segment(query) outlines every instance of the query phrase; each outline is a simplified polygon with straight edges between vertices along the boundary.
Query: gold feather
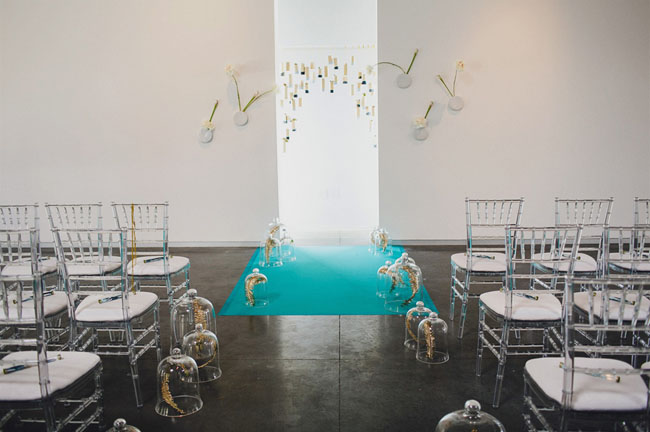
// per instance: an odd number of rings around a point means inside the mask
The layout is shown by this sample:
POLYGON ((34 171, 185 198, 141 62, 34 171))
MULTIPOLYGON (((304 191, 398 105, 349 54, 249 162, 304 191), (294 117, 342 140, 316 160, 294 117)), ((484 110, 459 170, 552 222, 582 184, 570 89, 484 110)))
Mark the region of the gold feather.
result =
POLYGON ((279 230, 280 226, 279 224, 274 226, 270 229, 269 234, 272 236, 279 230))
POLYGON ((404 269, 408 276, 408 280, 412 291, 412 295, 406 300, 401 304, 404 306, 408 305, 416 295, 419 289, 419 286, 417 274, 414 269, 408 266, 405 266, 404 269))
POLYGON ((411 328, 411 324, 410 320, 413 314, 413 312, 409 312, 408 314, 407 312, 406 321, 407 331, 411 338, 415 340, 417 340, 417 336, 414 333, 411 328))
POLYGON ((382 266, 378 271, 379 274, 386 274, 388 270, 388 266, 382 266))
POLYGON ((174 401, 169 388, 169 379, 170 375, 169 373, 165 373, 162 380, 161 391, 163 399, 166 403, 177 411, 181 414, 186 414, 174 401))
POLYGON ((255 299, 253 290, 256 285, 264 281, 263 277, 259 275, 255 275, 257 276, 252 276, 246 280, 245 285, 245 292, 247 300, 251 306, 255 306, 255 299))
POLYGON ((269 264, 271 252, 273 248, 273 239, 270 235, 269 237, 266 241, 265 246, 265 260, 266 264, 269 264))
POLYGON ((434 334, 432 330, 430 321, 425 321, 423 325, 426 347, 427 347, 426 354, 427 358, 433 359, 435 352, 435 338, 434 334))

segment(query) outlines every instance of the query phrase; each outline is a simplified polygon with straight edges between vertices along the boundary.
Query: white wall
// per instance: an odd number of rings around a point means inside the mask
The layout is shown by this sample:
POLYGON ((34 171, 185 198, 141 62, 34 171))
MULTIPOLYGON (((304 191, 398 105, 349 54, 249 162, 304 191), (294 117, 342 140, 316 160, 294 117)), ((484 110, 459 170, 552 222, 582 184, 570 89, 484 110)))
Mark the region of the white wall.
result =
POLYGON ((262 235, 268 221, 277 215, 277 190, 274 97, 270 94, 249 108, 250 122, 246 127, 237 128, 231 118, 237 104, 234 88, 223 69, 228 62, 239 67, 242 97, 248 100, 255 90, 266 90, 274 84, 274 50, 273 1, 246 0, 136 1, 67 0, 63 2, 0 0, 0 97, 0 202, 77 202, 121 200, 128 202, 169 200, 170 206, 171 241, 254 241, 262 235), (221 101, 215 116, 215 141, 203 146, 196 140, 201 123, 209 117, 216 97, 221 101))
POLYGON ((614 1, 513 0, 409 1, 378 0, 379 59, 407 63, 412 49, 421 48, 412 72, 414 84, 405 91, 394 86, 395 70, 383 69, 380 73, 380 221, 396 239, 455 239, 464 237, 464 197, 525 197, 524 224, 549 224, 553 223, 553 197, 615 197, 612 223, 632 224, 634 195, 650 196, 650 105, 648 96, 650 89, 650 3, 644 0, 614 1), (451 79, 455 64, 460 58, 466 62, 466 71, 459 76, 457 94, 465 99, 465 109, 457 114, 447 110, 445 92, 434 78, 439 72, 451 79), (430 99, 438 103, 430 115, 431 133, 428 141, 418 142, 408 136, 410 123, 415 116, 423 114, 430 99))
MULTIPOLYGON (((226 62, 240 65, 243 94, 268 88, 274 81, 273 0, 113 1, 68 0, 64 2, 0 0, 0 202, 170 200, 172 241, 255 241, 277 211, 276 134, 273 97, 262 99, 250 109, 250 125, 238 130, 231 122, 235 93, 223 71, 226 62), (200 122, 208 117, 215 97, 221 99, 214 142, 204 147, 196 139, 200 122)), ((633 196, 650 196, 650 4, 645 0, 502 0, 412 1, 378 0, 378 59, 407 63, 414 48, 422 50, 412 71, 414 85, 405 91, 394 87, 395 71, 387 67, 380 70, 380 222, 398 239, 458 239, 464 237, 463 197, 526 196, 525 223, 551 223, 553 196, 615 196, 613 223, 631 223, 633 196), (464 111, 454 115, 445 108, 446 96, 434 79, 435 73, 451 74, 457 58, 466 61, 466 72, 459 78, 458 93, 467 101, 464 111), (439 103, 430 116, 431 134, 427 141, 417 143, 409 136, 412 119, 423 113, 431 97, 439 103)))

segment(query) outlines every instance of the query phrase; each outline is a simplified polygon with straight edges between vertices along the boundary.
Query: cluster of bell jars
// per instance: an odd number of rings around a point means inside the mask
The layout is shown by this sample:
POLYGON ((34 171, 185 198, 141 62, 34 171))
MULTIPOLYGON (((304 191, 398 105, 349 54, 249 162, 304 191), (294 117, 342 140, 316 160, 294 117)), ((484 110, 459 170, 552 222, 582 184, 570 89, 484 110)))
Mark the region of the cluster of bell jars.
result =
POLYGON ((287 145, 290 141, 292 134, 298 130, 296 112, 303 107, 303 98, 307 99, 312 91, 318 91, 324 93, 333 94, 340 91, 349 94, 351 110, 359 120, 364 117, 368 119, 369 131, 373 130, 377 113, 376 106, 376 93, 371 78, 374 72, 371 66, 360 66, 355 61, 355 56, 351 55, 344 61, 339 62, 339 56, 327 55, 327 64, 318 64, 314 62, 294 62, 288 61, 282 62, 280 66, 279 89, 281 95, 280 102, 280 107, 283 111, 283 124, 285 124, 285 134, 281 137, 283 141, 283 151, 286 152, 287 145))

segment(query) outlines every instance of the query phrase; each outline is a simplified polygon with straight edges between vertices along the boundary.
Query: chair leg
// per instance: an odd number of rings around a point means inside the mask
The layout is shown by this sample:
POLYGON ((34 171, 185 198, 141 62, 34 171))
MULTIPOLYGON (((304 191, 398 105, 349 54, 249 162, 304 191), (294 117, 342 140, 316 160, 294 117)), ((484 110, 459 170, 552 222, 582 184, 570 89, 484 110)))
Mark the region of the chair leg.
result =
POLYGON ((493 402, 493 407, 498 408, 499 404, 505 370, 506 361, 507 357, 508 343, 509 334, 510 330, 508 321, 506 320, 503 324, 500 345, 500 350, 499 355, 497 372, 496 379, 495 390, 493 402))
POLYGON ((479 300, 479 307, 478 330, 477 353, 476 372, 476 376, 481 376, 482 366, 482 359, 484 340, 483 342, 485 319, 485 312, 479 300))
POLYGON ((462 340, 464 329, 465 324, 468 305, 468 296, 470 284, 470 274, 467 270, 465 278, 465 283, 463 289, 463 295, 462 300, 461 313, 459 327, 459 331, 458 338, 462 340))
POLYGON ((57 430, 56 424, 56 420, 54 408, 54 401, 50 399, 43 407, 45 424, 47 432, 53 432, 57 430))
POLYGON ((157 360, 158 365, 161 361, 162 357, 162 348, 160 342, 160 331, 159 308, 159 303, 155 308, 153 312, 155 331, 154 338, 155 336, 155 341, 157 360))
POLYGON ((143 405, 140 382, 135 349, 135 342, 134 340, 132 324, 128 322, 125 330, 127 339, 128 347, 130 369, 132 377, 134 388, 136 400, 136 406, 140 409, 143 405))
POLYGON ((452 322, 454 320, 455 310, 454 312, 455 306, 455 282, 456 272, 456 268, 452 263, 451 277, 450 300, 450 308, 449 317, 452 322))
POLYGON ((101 367, 96 370, 94 378, 95 388, 98 397, 96 402, 98 415, 97 421, 99 430, 103 430, 107 427, 104 423, 104 394, 101 377, 102 375, 102 369, 101 367))

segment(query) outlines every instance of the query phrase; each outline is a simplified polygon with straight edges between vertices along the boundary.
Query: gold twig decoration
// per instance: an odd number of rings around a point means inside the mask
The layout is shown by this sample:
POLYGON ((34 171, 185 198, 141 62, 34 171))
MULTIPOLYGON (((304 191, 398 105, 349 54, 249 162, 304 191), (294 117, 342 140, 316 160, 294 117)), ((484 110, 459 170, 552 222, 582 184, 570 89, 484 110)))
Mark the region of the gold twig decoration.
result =
POLYGON ((423 325, 426 347, 427 347, 426 354, 427 358, 433 359, 435 351, 435 338, 434 334, 432 330, 430 321, 425 321, 423 325))
POLYGON ((269 232, 270 235, 273 236, 279 230, 280 226, 279 224, 277 225, 275 225, 269 232))
POLYGON ((163 399, 166 403, 177 411, 181 414, 185 414, 184 410, 181 409, 176 403, 173 398, 169 388, 169 379, 170 375, 169 373, 165 373, 162 380, 161 391, 163 399))
POLYGON ((207 330, 207 322, 206 317, 202 310, 201 311, 200 305, 197 299, 193 299, 193 309, 194 325, 201 324, 205 330, 206 328, 207 330))
POLYGON ((378 271, 379 274, 386 274, 388 271, 388 266, 382 266, 378 271))
POLYGON ((415 340, 417 340, 417 337, 412 330, 410 321, 413 314, 413 312, 409 312, 408 314, 407 312, 406 321, 407 331, 411 338, 415 340))
MULTIPOLYGON (((199 347, 200 352, 203 348, 203 346, 202 346, 207 338, 204 334, 200 333, 199 334, 197 339, 197 343, 199 347)), ((216 356, 217 352, 216 350, 213 350, 212 356, 205 362, 199 365, 197 365, 199 369, 204 367, 212 362, 216 356)))
POLYGON ((255 299, 253 290, 256 285, 264 281, 263 277, 259 275, 255 276, 252 276, 246 280, 245 285, 245 292, 247 300, 251 306, 255 306, 255 299))
POLYGON ((412 294, 409 298, 402 303, 403 307, 404 306, 408 305, 416 295, 419 289, 419 283, 417 274, 415 270, 409 266, 405 266, 404 269, 408 276, 408 280, 411 288, 412 294))

